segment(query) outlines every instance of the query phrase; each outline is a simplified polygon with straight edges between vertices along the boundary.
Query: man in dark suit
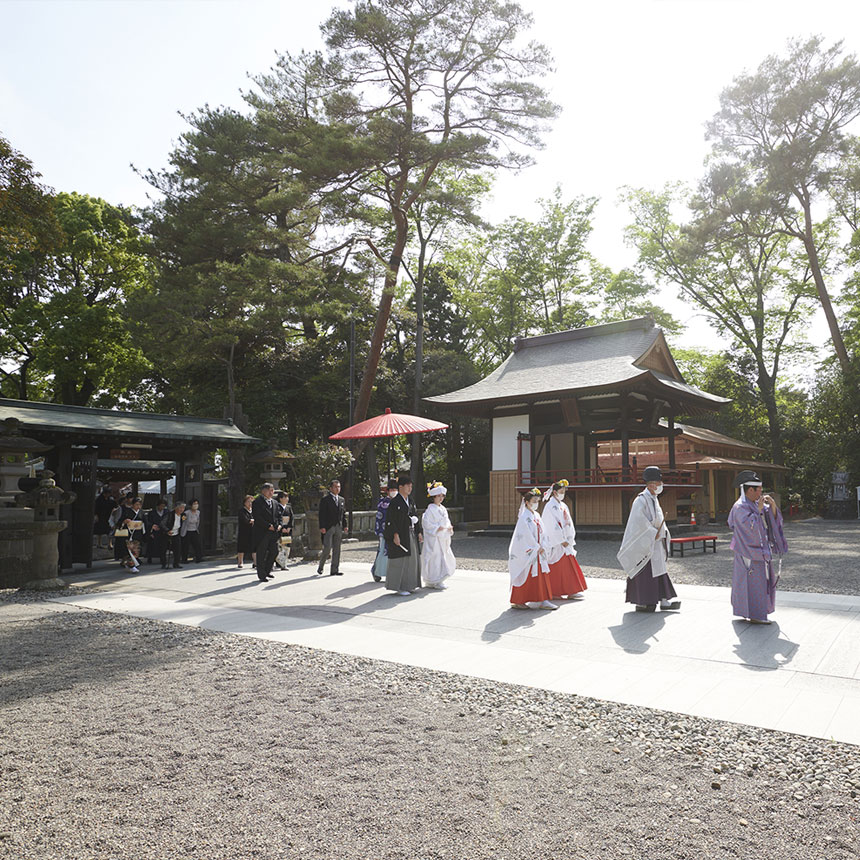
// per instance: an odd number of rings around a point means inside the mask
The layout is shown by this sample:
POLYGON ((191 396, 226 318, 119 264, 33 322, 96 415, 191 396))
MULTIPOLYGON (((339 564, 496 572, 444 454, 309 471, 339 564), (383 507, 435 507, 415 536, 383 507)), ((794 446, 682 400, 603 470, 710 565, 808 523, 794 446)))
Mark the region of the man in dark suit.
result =
POLYGON ((330 482, 328 494, 321 500, 319 510, 319 525, 323 543, 323 548, 318 567, 317 575, 322 575, 326 559, 331 553, 331 576, 342 575, 339 569, 341 542, 343 537, 348 531, 346 517, 345 499, 339 495, 341 484, 335 479, 330 482))
POLYGON ((274 485, 270 483, 263 483, 260 493, 252 503, 253 530, 252 535, 253 544, 256 548, 256 564, 258 580, 263 581, 274 578, 272 570, 278 551, 278 534, 279 517, 276 504, 274 500, 274 485))
POLYGON ((166 532, 164 528, 164 521, 168 515, 167 508, 167 501, 160 498, 155 508, 149 511, 145 519, 147 535, 147 563, 151 564, 153 555, 157 555, 161 560, 162 567, 166 567, 166 553, 167 547, 166 532))
MULTIPOLYGON (((173 554, 173 568, 181 568, 180 560, 182 556, 182 549, 180 532, 186 506, 185 501, 177 501, 172 512, 164 516, 164 527, 166 535, 166 547, 173 554)), ((163 569, 167 567, 167 556, 166 551, 161 557, 163 569)))

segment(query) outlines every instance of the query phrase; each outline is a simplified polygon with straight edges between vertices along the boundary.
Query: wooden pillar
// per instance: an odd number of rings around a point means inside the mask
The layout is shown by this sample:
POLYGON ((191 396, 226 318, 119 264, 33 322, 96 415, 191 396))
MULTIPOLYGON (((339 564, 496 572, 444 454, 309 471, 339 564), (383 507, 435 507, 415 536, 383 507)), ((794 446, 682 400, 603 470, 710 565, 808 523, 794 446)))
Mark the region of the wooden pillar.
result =
POLYGON ((545 438, 546 460, 546 465, 547 477, 550 482, 552 482, 552 478, 551 474, 552 470, 551 457, 551 435, 546 433, 545 438))
POLYGON ((716 497, 715 474, 714 469, 708 469, 708 476, 710 492, 710 517, 711 521, 715 521, 716 505, 716 497))
POLYGON ((622 479, 626 479, 629 471, 629 433, 626 426, 621 429, 621 455, 622 479))
POLYGON ((674 412, 670 411, 668 419, 669 434, 668 439, 668 446, 669 468, 674 470, 676 466, 675 453, 675 435, 674 412))

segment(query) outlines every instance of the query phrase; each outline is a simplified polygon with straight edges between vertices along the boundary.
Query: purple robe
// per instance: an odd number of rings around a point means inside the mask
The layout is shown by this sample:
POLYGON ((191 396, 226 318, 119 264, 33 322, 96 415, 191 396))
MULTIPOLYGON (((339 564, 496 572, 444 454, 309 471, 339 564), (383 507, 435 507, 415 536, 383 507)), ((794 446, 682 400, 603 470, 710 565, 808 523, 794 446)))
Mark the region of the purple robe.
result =
POLYGON ((742 495, 730 510, 727 522, 733 533, 730 546, 734 553, 734 561, 731 598, 734 615, 755 620, 764 621, 775 608, 775 594, 779 576, 774 570, 773 556, 786 554, 787 546, 783 532, 781 511, 766 504, 760 514, 756 503, 751 502, 742 495))

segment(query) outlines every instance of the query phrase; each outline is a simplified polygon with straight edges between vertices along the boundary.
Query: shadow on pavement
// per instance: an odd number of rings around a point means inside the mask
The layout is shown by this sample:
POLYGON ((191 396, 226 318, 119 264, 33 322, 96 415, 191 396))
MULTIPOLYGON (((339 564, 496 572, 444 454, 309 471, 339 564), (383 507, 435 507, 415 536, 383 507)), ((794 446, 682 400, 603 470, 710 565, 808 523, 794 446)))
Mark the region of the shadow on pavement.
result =
POLYGON ((777 622, 767 625, 756 625, 736 618, 732 623, 739 642, 733 646, 736 654, 742 662, 745 668, 755 671, 774 671, 789 663, 798 652, 800 644, 781 637, 781 631, 777 622), (784 657, 779 661, 778 656, 784 657))
POLYGON ((652 647, 648 640, 657 638, 656 636, 666 623, 667 613, 658 610, 653 613, 639 613, 634 610, 626 612, 622 617, 622 623, 608 628, 616 644, 626 652, 642 654, 652 647))

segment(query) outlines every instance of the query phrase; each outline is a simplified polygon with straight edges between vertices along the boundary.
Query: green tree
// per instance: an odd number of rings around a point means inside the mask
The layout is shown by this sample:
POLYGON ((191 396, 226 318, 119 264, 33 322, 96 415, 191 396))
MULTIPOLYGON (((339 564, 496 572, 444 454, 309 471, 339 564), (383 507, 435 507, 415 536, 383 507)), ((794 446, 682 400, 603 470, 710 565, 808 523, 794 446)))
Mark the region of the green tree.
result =
POLYGON ((15 296, 13 305, 3 305, 4 344, 9 365, 14 366, 18 379, 19 396, 28 397, 28 376, 30 372, 42 379, 46 394, 56 402, 74 405, 112 405, 147 372, 149 363, 131 335, 129 304, 137 295, 149 289, 151 274, 144 240, 130 211, 79 193, 59 193, 53 200, 53 210, 59 229, 59 239, 50 254, 42 254, 15 296))
POLYGON ((550 59, 545 47, 533 42, 521 46, 520 39, 533 21, 516 3, 491 0, 427 0, 419 4, 403 0, 358 0, 350 8, 335 10, 323 26, 327 49, 325 56, 282 56, 273 74, 259 80, 264 98, 274 105, 295 101, 298 90, 308 111, 308 127, 330 129, 321 146, 329 153, 337 152, 341 170, 328 180, 328 188, 341 200, 348 191, 355 212, 381 202, 389 230, 385 253, 378 253, 385 270, 385 280, 354 415, 360 421, 366 414, 382 349, 401 262, 410 237, 410 211, 423 196, 440 166, 478 171, 500 168, 521 168, 530 162, 525 149, 540 145, 542 131, 558 110, 534 79, 550 70, 550 59))
POLYGON ((656 291, 656 286, 639 273, 627 268, 621 270, 617 273, 608 268, 595 265, 593 269, 594 286, 602 301, 601 322, 619 321, 643 316, 650 314, 661 327, 671 335, 680 333, 681 327, 677 320, 659 304, 650 300, 656 291))
POLYGON ((854 55, 844 55, 841 42, 825 48, 821 36, 790 42, 787 57, 768 56, 755 73, 740 75, 720 96, 721 108, 708 126, 708 136, 713 140, 716 154, 734 163, 741 163, 753 173, 753 184, 764 188, 774 212, 768 228, 801 243, 818 296, 826 317, 834 350, 847 381, 853 380, 852 367, 827 285, 825 259, 833 249, 832 231, 821 229, 813 211, 817 201, 826 199, 834 173, 852 142, 846 131, 860 115, 860 64, 854 55))
MULTIPOLYGON (((158 269, 157 289, 138 308, 144 335, 153 351, 165 342, 170 344, 141 393, 146 398, 154 391, 161 408, 185 413, 237 415, 237 404, 242 404, 253 434, 294 447, 341 429, 348 382, 348 316, 353 315, 361 328, 363 314, 371 318, 369 295, 360 259, 348 268, 342 254, 316 247, 323 210, 303 169, 309 165, 300 156, 303 117, 252 108, 247 116, 231 109, 204 108, 188 118, 190 127, 171 156, 168 170, 145 175, 164 196, 147 213, 158 269)), ((235 452, 231 464, 231 507, 236 508, 244 488, 242 454, 235 452)))
POLYGON ((702 184, 698 194, 682 200, 693 209, 693 218, 682 227, 672 219, 673 192, 632 191, 627 196, 634 218, 627 237, 639 249, 640 260, 661 282, 675 284, 683 297, 696 303, 716 330, 754 358, 757 390, 768 415, 770 446, 775 463, 784 462, 777 392, 782 363, 803 349, 799 324, 809 310, 812 298, 811 279, 805 259, 793 254, 788 239, 775 222, 779 217, 766 207, 755 206, 757 198, 731 170, 716 169, 702 184))
POLYGON ((5 357, 0 366, 0 393, 15 398, 28 400, 33 392, 32 365, 35 359, 32 345, 28 341, 31 332, 15 312, 21 303, 41 290, 47 259, 60 244, 61 234, 50 191, 38 183, 39 175, 25 156, 14 149, 6 139, 0 136, 0 353, 5 357))

